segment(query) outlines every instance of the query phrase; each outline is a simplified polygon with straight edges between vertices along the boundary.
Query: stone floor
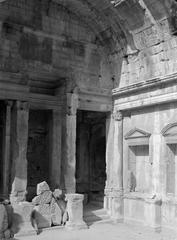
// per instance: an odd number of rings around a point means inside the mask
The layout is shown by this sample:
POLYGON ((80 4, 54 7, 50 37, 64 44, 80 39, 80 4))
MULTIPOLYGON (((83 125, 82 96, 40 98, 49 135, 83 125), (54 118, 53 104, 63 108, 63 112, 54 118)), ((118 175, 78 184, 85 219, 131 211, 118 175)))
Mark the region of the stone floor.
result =
POLYGON ((43 231, 40 235, 36 236, 37 235, 31 236, 22 236, 15 239, 22 240, 57 240, 177 240, 177 231, 176 233, 172 231, 167 231, 167 230, 160 233, 155 232, 151 229, 144 227, 139 227, 132 225, 120 223, 102 222, 103 223, 99 223, 91 225, 87 230, 74 231, 70 231, 65 229, 57 229, 47 230, 43 231))

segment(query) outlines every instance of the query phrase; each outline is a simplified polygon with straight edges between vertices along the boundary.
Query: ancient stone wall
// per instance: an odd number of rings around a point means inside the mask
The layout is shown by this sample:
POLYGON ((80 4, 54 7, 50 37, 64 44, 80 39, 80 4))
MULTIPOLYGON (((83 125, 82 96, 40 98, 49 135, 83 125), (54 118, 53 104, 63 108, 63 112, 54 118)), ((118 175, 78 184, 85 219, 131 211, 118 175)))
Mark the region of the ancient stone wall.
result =
POLYGON ((0 71, 21 74, 21 78, 18 83, 24 84, 29 83, 31 87, 31 91, 43 93, 54 94, 54 89, 62 84, 59 79, 64 77, 71 80, 67 82, 69 90, 73 89, 76 85, 87 88, 97 88, 101 87, 106 88, 111 88, 112 84, 108 60, 104 57, 103 48, 95 43, 95 34, 81 21, 77 15, 69 11, 59 4, 55 2, 34 0, 30 1, 24 0, 17 0, 13 1, 7 1, 0 4, 0 55, 1 59, 0 67, 0 71))

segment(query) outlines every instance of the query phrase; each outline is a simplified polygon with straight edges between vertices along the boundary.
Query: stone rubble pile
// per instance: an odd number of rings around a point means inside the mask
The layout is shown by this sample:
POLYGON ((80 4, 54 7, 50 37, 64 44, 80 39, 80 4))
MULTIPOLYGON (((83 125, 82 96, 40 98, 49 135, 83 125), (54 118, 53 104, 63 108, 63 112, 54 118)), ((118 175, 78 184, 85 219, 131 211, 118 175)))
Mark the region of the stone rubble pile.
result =
POLYGON ((32 203, 34 205, 33 214, 33 221, 36 221, 36 223, 39 229, 44 228, 51 227, 52 225, 56 226, 64 224, 66 222, 67 218, 66 204, 64 200, 63 201, 62 191, 59 189, 57 189, 52 193, 47 183, 45 181, 43 182, 38 184, 37 187, 37 196, 33 198, 32 203))

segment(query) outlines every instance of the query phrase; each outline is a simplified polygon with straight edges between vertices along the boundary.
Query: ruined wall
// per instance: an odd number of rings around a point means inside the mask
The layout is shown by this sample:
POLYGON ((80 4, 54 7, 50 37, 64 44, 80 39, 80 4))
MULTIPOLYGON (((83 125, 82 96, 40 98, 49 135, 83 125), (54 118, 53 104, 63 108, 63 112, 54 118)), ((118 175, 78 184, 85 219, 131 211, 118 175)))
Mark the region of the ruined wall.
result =
POLYGON ((22 84, 30 84, 32 92, 37 92, 54 94, 54 88, 61 85, 60 78, 65 78, 69 79, 68 88, 73 89, 76 85, 87 88, 110 88, 110 80, 108 61, 104 56, 102 48, 95 44, 95 36, 85 24, 81 21, 77 15, 69 11, 59 4, 47 0, 43 1, 37 0, 10 0, 0 4, 0 56, 1 60, 0 65, 0 71, 21 74, 21 78, 17 80, 22 84))
POLYGON ((176 14, 172 22, 172 13, 174 16, 176 7, 175 1, 149 1, 145 0, 141 1, 132 1, 125 1, 118 6, 116 10, 125 28, 125 32, 127 36, 127 46, 125 46, 124 53, 113 53, 111 57, 115 75, 115 87, 122 87, 142 81, 145 81, 149 79, 161 77, 171 74, 176 73, 176 64, 177 42, 176 34, 174 30, 176 30, 175 22, 176 14))

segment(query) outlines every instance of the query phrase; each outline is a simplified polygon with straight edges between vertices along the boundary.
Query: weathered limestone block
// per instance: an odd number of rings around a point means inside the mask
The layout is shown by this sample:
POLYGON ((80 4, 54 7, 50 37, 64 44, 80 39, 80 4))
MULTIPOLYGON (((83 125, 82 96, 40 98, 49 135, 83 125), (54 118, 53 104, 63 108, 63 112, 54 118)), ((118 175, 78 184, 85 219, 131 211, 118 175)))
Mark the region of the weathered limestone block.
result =
POLYGON ((47 190, 48 191, 43 192, 39 195, 33 198, 32 203, 35 205, 47 204, 51 202, 52 198, 52 192, 47 190))
POLYGON ((59 225, 63 224, 62 223, 62 211, 54 198, 53 198, 50 204, 50 208, 51 214, 52 224, 56 226, 59 225))
POLYGON ((40 228, 46 228, 51 227, 52 221, 51 213, 50 209, 50 205, 48 204, 42 204, 44 205, 39 205, 34 207, 35 215, 35 219, 37 223, 39 229, 40 228))
POLYGON ((13 217, 12 226, 11 228, 14 233, 15 234, 22 235, 27 233, 32 234, 30 233, 35 233, 35 231, 32 226, 31 221, 31 214, 33 210, 33 204, 25 201, 13 205, 13 217))
POLYGON ((157 230, 160 230, 161 226, 161 210, 162 200, 160 198, 156 197, 154 199, 150 199, 150 198, 145 199, 145 224, 154 228, 157 230))
POLYGON ((8 228, 8 218, 5 206, 2 204, 0 204, 0 239, 4 238, 4 234, 5 232, 8 228))
POLYGON ((49 185, 44 181, 40 183, 37 185, 37 195, 39 195, 46 191, 50 191, 49 185))
POLYGON ((67 209, 69 217, 69 221, 65 223, 67 228, 72 230, 73 229, 84 229, 88 228, 86 224, 83 220, 83 203, 84 195, 80 194, 66 194, 67 205, 67 209))

